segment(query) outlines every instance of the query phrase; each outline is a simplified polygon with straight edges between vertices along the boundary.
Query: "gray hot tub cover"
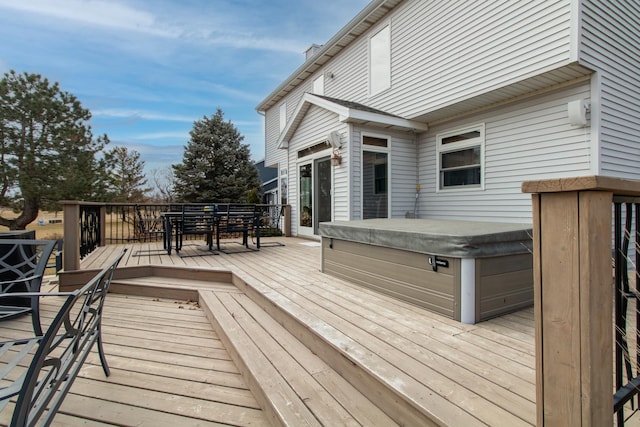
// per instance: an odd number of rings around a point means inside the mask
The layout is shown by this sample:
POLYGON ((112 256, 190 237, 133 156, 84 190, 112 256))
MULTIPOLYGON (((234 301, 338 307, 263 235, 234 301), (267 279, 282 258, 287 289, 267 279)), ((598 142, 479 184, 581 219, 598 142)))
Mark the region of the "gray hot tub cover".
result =
POLYGON ((500 223, 472 221, 437 220, 421 219, 376 219, 349 221, 339 221, 320 223, 319 234, 324 238, 331 238, 428 254, 459 258, 479 258, 532 252, 532 226, 527 224, 500 223))

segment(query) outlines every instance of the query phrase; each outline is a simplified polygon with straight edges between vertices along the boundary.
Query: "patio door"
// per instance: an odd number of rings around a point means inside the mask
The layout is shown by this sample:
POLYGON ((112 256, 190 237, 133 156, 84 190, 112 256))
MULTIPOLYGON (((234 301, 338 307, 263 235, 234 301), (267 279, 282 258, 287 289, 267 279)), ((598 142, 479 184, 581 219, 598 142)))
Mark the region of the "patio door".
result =
POLYGON ((319 223, 325 221, 331 221, 332 217, 331 186, 331 172, 330 157, 312 160, 298 165, 298 234, 304 236, 312 236, 317 235, 318 227, 319 223))
POLYGON ((331 221, 332 219, 331 170, 331 164, 330 157, 319 159, 314 161, 314 186, 315 192, 314 205, 317 213, 314 219, 314 234, 318 234, 318 226, 320 222, 324 222, 331 221))

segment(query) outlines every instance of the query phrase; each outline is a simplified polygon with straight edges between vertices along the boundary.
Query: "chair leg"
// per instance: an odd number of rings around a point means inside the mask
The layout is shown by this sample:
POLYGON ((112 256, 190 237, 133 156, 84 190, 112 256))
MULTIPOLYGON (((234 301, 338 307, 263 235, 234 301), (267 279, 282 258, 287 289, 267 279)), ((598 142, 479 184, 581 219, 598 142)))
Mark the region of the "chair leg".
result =
POLYGON ((103 370, 106 376, 109 377, 110 375, 110 369, 107 362, 103 347, 101 328, 98 328, 97 332, 98 334, 97 342, 98 348, 99 356, 103 370))
POLYGON ((37 296, 31 298, 31 312, 33 328, 34 332, 36 336, 43 336, 43 333, 41 325, 39 310, 39 299, 37 296))

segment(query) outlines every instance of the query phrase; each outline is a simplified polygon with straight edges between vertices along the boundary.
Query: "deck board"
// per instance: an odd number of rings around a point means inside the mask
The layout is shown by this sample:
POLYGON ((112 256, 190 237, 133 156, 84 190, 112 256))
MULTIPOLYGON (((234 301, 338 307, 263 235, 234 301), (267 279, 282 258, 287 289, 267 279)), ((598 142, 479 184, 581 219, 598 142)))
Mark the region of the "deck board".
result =
MULTIPOLYGON (((451 425, 492 424, 505 421, 508 425, 530 425, 535 416, 535 407, 532 401, 514 393, 509 383, 499 386, 475 373, 477 369, 471 359, 467 364, 461 365, 444 351, 444 357, 431 352, 428 345, 420 346, 390 330, 380 322, 376 323, 350 312, 351 304, 341 306, 332 300, 339 301, 332 295, 322 296, 318 293, 310 293, 316 289, 323 289, 328 285, 300 287, 298 283, 301 277, 327 282, 326 276, 307 270, 305 276, 301 276, 302 272, 293 272, 274 262, 266 266, 261 266, 260 271, 245 265, 243 269, 256 277, 262 274, 262 281, 276 281, 279 285, 278 291, 301 307, 314 306, 314 313, 321 320, 337 329, 337 333, 352 340, 349 344, 353 353, 369 353, 368 357, 356 356, 361 363, 367 363, 368 370, 381 372, 386 371, 386 381, 392 382, 396 378, 402 378, 405 383, 405 392, 415 395, 416 403, 431 410, 436 416, 451 425), (461 407, 449 404, 453 399, 464 403, 464 410, 460 412, 461 407), (475 416, 475 421, 468 419, 467 415, 475 416), (436 396, 445 399, 440 402, 436 396), (403 375, 408 371, 412 375, 403 375)), ((535 394, 533 387, 529 387, 529 398, 535 394)))
MULTIPOLYGON (((300 244, 300 240, 288 239, 285 247, 264 248, 259 252, 172 259, 177 263, 199 259, 198 265, 228 268, 259 282, 262 293, 277 293, 276 298, 285 298, 304 311, 311 310, 320 322, 330 324, 341 334, 352 339, 352 345, 373 353, 370 369, 390 369, 394 372, 412 372, 407 381, 413 381, 415 395, 436 394, 449 403, 457 404, 478 423, 493 425, 506 422, 512 425, 535 425, 535 368, 533 330, 533 312, 530 308, 510 317, 506 316, 475 325, 464 325, 437 315, 320 273, 320 248, 300 244), (266 253, 275 255, 267 258, 266 253)), ((447 406, 425 400, 425 406, 441 406, 446 411, 447 406)))
MULTIPOLYGON (((110 294, 107 298, 104 311, 103 328, 105 353, 112 372, 111 377, 105 378, 96 349, 92 350, 52 425, 124 425, 157 426, 193 425, 212 426, 224 425, 263 426, 269 425, 255 398, 248 388, 235 365, 200 308, 178 301, 110 294)), ((0 339, 21 338, 32 331, 28 316, 4 322, 0 331, 0 339)), ((42 310, 43 323, 48 324, 55 312, 55 304, 44 298, 42 310)), ((10 406, 0 413, 0 425, 7 425, 11 410, 10 406)))
MULTIPOLYGON (((449 425, 535 425, 535 358, 533 328, 533 310, 529 309, 474 325, 464 325, 412 305, 324 274, 320 272, 320 247, 296 238, 275 238, 286 246, 266 246, 257 252, 214 255, 201 250, 196 242, 185 247, 181 256, 162 254, 161 244, 151 243, 124 245, 130 249, 120 265, 127 266, 152 264, 165 266, 226 268, 252 284, 253 288, 286 307, 292 316, 298 316, 317 332, 327 334, 347 348, 347 354, 365 363, 364 369, 392 381, 404 381, 400 387, 420 406, 428 407, 435 419, 449 425)), ((111 366, 116 370, 136 372, 161 378, 175 378, 176 365, 166 365, 184 359, 179 380, 237 389, 247 388, 236 368, 232 369, 216 334, 201 323, 193 323, 193 329, 186 328, 192 317, 201 315, 201 308, 184 306, 185 301, 155 301, 134 296, 110 295, 105 313, 105 349, 111 366), (225 367, 217 371, 207 367, 209 362, 195 362, 201 348, 209 349, 208 357, 225 367), (149 315, 148 324, 139 324, 145 318, 140 311, 147 311, 149 315), (159 355, 165 345, 171 351, 165 356, 159 355), (136 310, 137 304, 144 304, 144 310, 136 310)), ((81 262, 81 269, 97 269, 121 250, 123 245, 111 245, 100 248, 81 262)), ((110 402, 123 414, 133 410, 120 407, 120 402, 110 402)), ((98 365, 97 355, 91 355, 89 365, 98 365)), ((105 423, 107 418, 95 417, 105 423)), ((304 339, 300 330, 298 339, 304 339)))

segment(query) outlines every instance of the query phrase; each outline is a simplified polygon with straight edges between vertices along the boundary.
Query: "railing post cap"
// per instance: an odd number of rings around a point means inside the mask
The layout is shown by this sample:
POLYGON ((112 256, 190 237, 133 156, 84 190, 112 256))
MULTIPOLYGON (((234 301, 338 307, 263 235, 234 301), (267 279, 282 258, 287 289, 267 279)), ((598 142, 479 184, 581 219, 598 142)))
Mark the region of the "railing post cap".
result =
POLYGON ((610 192, 616 195, 620 195, 636 197, 640 196, 640 180, 634 180, 597 175, 589 176, 526 181, 522 183, 522 192, 527 193, 551 193, 581 191, 599 191, 610 192))

